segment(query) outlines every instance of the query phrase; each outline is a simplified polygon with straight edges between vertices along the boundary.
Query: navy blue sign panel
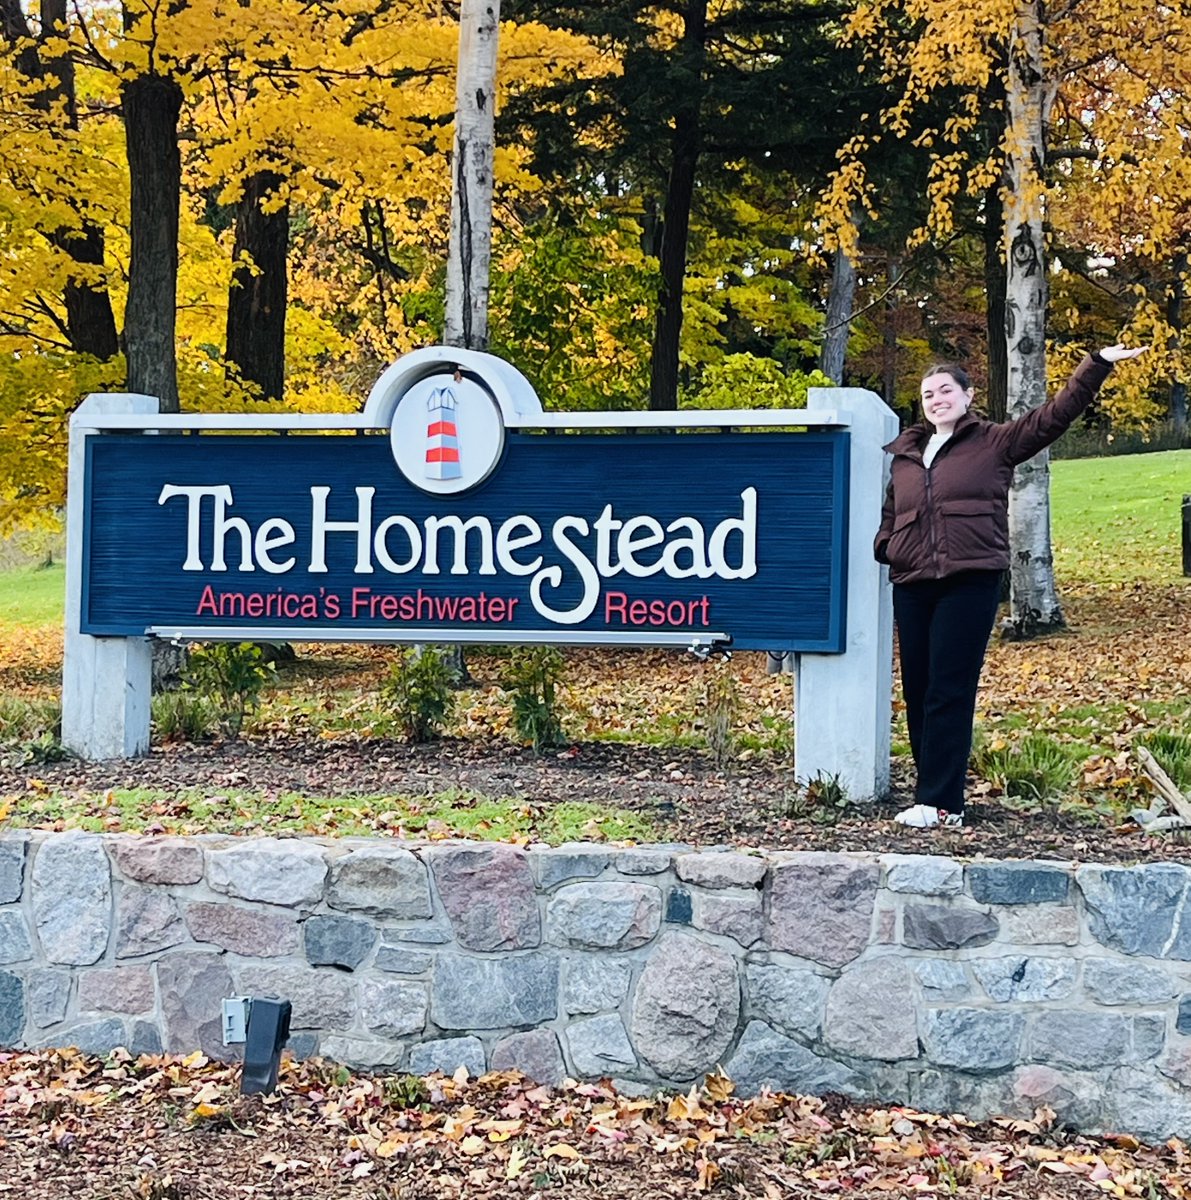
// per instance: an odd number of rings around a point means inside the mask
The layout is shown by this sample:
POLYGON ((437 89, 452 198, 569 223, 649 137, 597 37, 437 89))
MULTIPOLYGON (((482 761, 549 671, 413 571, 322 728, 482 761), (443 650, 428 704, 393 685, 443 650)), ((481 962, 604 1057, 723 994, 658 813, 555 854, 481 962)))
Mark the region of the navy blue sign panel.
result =
POLYGON ((466 631, 468 639, 515 643, 527 634, 605 634, 647 645, 660 634, 726 635, 740 648, 840 653, 844 640, 848 434, 835 432, 762 434, 508 435, 502 460, 482 485, 456 495, 430 495, 406 481, 382 435, 102 435, 88 439, 82 633, 136 636, 153 627, 283 630, 296 641, 305 631, 408 640, 418 630, 466 631))

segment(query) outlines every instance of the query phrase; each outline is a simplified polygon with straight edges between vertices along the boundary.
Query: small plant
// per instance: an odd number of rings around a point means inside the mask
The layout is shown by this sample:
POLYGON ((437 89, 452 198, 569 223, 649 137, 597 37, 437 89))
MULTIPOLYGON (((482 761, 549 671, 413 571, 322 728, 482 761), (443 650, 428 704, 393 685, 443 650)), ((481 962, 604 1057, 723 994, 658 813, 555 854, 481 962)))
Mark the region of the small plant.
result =
POLYGON ((209 736, 219 717, 209 699, 196 692, 183 690, 158 694, 152 697, 152 722, 158 738, 164 741, 197 742, 209 736))
POLYGON ((445 651, 433 646, 419 648, 410 647, 401 651, 381 689, 381 701, 389 708, 406 740, 416 743, 426 742, 439 734, 453 711, 455 704, 454 687, 456 676, 445 651))
POLYGON ((781 806, 781 815, 790 818, 811 820, 818 824, 835 825, 844 814, 851 802, 847 790, 838 773, 827 775, 820 771, 810 780, 799 782, 784 796, 781 806))
POLYGON ((519 647, 510 657, 501 681, 504 692, 512 694, 512 715, 514 727, 521 738, 531 743, 535 754, 563 744, 564 740, 557 690, 563 680, 565 662, 560 651, 550 646, 519 647))
POLYGON ((972 758, 976 773, 1001 788, 1007 797, 1031 807, 1062 800, 1070 791, 1075 781, 1077 766, 1073 753, 1043 734, 1031 733, 1014 745, 999 739, 989 743, 979 742, 972 758))
POLYGON ((193 647, 185 674, 185 686, 206 698, 213 706, 225 736, 233 740, 239 736, 246 713, 256 706, 273 664, 265 664, 262 649, 252 642, 203 644, 193 647))
POLYGON ((706 685, 704 701, 706 736, 707 745, 713 760, 720 767, 724 767, 734 758, 736 750, 736 739, 734 730, 740 711, 740 694, 735 678, 725 666, 712 674, 706 685))
POLYGON ((1191 792, 1191 734, 1160 730, 1149 734, 1141 739, 1141 744, 1150 752, 1177 787, 1184 792, 1191 792))
POLYGON ((394 1108, 406 1109, 417 1107, 429 1100, 429 1093, 423 1078, 412 1074, 402 1074, 385 1079, 383 1086, 384 1103, 394 1108))

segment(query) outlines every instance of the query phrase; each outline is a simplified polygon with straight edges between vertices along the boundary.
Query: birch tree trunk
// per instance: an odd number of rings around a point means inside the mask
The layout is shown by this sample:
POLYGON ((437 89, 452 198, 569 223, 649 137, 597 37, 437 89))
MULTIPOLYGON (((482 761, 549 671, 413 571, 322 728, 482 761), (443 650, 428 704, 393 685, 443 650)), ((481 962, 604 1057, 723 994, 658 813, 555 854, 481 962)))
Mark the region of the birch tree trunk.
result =
MULTIPOLYGON (((1015 420, 1046 401, 1045 319, 1047 299, 1046 257, 1043 232, 1045 143, 1044 131, 1048 102, 1043 56, 1045 32, 1041 0, 1019 0, 1009 48, 1005 220, 1004 232, 1007 267, 1006 318, 1009 416, 1015 420)), ((1008 636, 1031 637, 1066 626, 1054 582, 1049 503, 1049 453, 1045 450, 1017 468, 1009 499, 1011 612, 1008 636)))
POLYGON ((446 307, 443 341, 447 345, 485 351, 488 341, 488 306, 492 213, 496 69, 500 11, 499 0, 461 0, 452 190, 451 222, 446 289, 446 307))

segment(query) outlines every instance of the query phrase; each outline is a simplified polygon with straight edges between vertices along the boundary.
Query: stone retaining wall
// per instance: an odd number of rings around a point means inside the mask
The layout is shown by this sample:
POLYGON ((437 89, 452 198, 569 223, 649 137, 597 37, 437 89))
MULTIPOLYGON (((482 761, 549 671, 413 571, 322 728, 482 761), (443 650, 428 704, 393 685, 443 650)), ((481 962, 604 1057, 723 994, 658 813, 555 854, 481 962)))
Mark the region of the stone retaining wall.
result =
POLYGON ((1028 1115, 1045 1103, 1077 1129, 1127 1131, 1153 1138, 1191 1135, 1191 869, 1169 863, 1128 869, 1033 862, 962 862, 930 856, 701 852, 679 847, 619 849, 596 845, 522 849, 504 845, 8 833, 0 838, 0 1046, 191 1052, 221 1057, 220 1000, 238 993, 293 1001, 291 1049, 360 1067, 417 1071, 518 1067, 540 1080, 609 1076, 625 1087, 681 1086, 721 1064, 742 1090, 831 1091, 929 1109, 1028 1115))

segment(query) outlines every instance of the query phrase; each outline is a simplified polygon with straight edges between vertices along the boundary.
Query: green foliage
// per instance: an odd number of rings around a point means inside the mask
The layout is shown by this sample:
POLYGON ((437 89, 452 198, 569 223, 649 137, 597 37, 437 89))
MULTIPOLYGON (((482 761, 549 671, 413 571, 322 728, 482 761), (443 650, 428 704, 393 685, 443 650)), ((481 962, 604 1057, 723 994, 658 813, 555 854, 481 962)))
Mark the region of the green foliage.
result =
POLYGON ((808 388, 835 386, 830 379, 817 370, 808 373, 797 370, 788 372, 775 360, 742 353, 729 355, 720 362, 706 367, 695 385, 683 392, 679 407, 706 409, 761 408, 806 408, 808 388))
POLYGON ((383 1083, 383 1096, 385 1104, 391 1107, 401 1109, 415 1108, 429 1100, 429 1092, 423 1079, 414 1074, 402 1074, 386 1078, 383 1083))
POLYGON ((531 743, 535 755, 563 744, 565 740, 557 691, 563 680, 565 663, 560 651, 550 646, 520 647, 510 658, 501 680, 502 688, 512 696, 512 716, 514 728, 522 739, 531 743))
POLYGON ((56 762, 68 757, 69 753, 60 741, 61 725, 61 713, 59 704, 49 701, 32 701, 7 696, 0 698, 0 747, 4 747, 3 759, 10 765, 56 762))
POLYGON ((1158 730, 1141 738, 1141 744, 1147 748, 1178 788, 1185 793, 1191 793, 1191 734, 1164 730, 1158 730))
POLYGON ((0 628, 17 626, 28 627, 60 623, 63 619, 64 603, 64 570, 59 564, 45 568, 33 567, 0 572, 0 628))
POLYGON ((820 772, 805 782, 800 781, 785 797, 781 807, 781 815, 796 819, 808 819, 819 824, 834 825, 845 813, 851 802, 846 789, 838 773, 827 775, 820 772))
POLYGON ((406 740, 419 744, 438 736, 454 711, 456 675, 445 652, 436 646, 427 646, 420 649, 412 647, 402 649, 381 689, 381 702, 390 710, 406 740))
POLYGON ((238 643, 210 643, 193 646, 184 676, 185 685, 211 702, 224 735, 231 739, 238 738, 246 713, 255 707, 274 666, 264 662, 263 652, 259 646, 248 642, 238 643))
POLYGON ((1029 808, 1062 801, 1074 787, 1077 769, 1077 755, 1074 748, 1062 745, 1044 734, 1030 733, 1015 744, 998 740, 991 742, 978 741, 973 757, 973 766, 977 774, 1001 788, 1009 799, 1029 808))
POLYGON ((197 742, 209 736, 220 718, 210 698, 198 692, 185 689, 160 693, 152 697, 152 721, 155 737, 159 740, 197 742))
POLYGON ((733 759, 736 751, 735 725, 738 719, 741 703, 740 693, 734 676, 726 666, 722 666, 711 675, 706 684, 704 702, 706 737, 708 749, 717 766, 724 767, 733 759))

